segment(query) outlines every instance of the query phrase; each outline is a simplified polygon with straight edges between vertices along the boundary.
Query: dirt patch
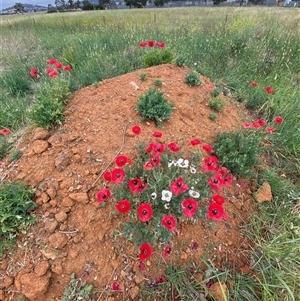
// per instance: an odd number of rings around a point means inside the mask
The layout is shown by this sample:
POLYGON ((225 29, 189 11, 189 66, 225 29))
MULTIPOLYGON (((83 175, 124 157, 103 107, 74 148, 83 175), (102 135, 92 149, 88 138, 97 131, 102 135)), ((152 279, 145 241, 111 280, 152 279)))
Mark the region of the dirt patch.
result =
MULTIPOLYGON (((156 129, 154 122, 141 122, 136 107, 138 96, 145 93, 149 87, 154 87, 154 80, 158 78, 163 82, 161 89, 167 99, 176 106, 169 121, 163 123, 161 143, 179 142, 187 150, 191 148, 190 139, 200 138, 203 143, 212 143, 218 131, 227 131, 239 129, 247 113, 243 108, 224 96, 227 105, 214 122, 210 118, 211 110, 207 104, 210 98, 211 84, 209 79, 201 77, 202 85, 190 88, 184 81, 189 69, 168 64, 137 71, 101 82, 97 87, 90 86, 74 93, 65 113, 67 117, 63 125, 50 132, 40 129, 33 129, 19 146, 23 154, 19 161, 9 166, 7 162, 2 168, 2 179, 5 175, 5 181, 24 181, 36 189, 35 200, 38 205, 35 214, 39 221, 19 240, 17 252, 6 254, 0 263, 0 280, 5 280, 0 290, 3 300, 16 300, 18 296, 25 296, 31 300, 59 300, 73 273, 95 287, 95 300, 101 296, 108 296, 113 281, 118 281, 123 292, 113 295, 112 300, 124 300, 124 296, 129 296, 133 299, 144 281, 156 279, 161 273, 162 251, 156 249, 153 255, 145 264, 146 269, 141 269, 137 249, 123 241, 115 242, 113 238, 113 231, 125 217, 110 218, 109 214, 115 207, 109 200, 106 208, 100 208, 95 197, 96 193, 105 186, 102 174, 122 148, 122 154, 134 158, 136 154, 136 146, 139 140, 149 141, 152 134, 156 129), (132 126, 138 124, 143 132, 138 137, 131 132, 132 126), (147 72, 146 81, 141 81, 138 75, 142 72, 147 72)), ((179 225, 179 231, 174 241, 173 252, 166 260, 168 265, 175 262, 185 265, 192 261, 201 266, 201 257, 205 252, 216 265, 225 268, 234 268, 241 272, 249 272, 249 241, 240 233, 239 229, 253 211, 251 182, 234 179, 232 185, 222 192, 227 200, 225 206, 229 219, 215 224, 213 230, 207 220, 201 220, 195 224, 186 223, 179 225)))

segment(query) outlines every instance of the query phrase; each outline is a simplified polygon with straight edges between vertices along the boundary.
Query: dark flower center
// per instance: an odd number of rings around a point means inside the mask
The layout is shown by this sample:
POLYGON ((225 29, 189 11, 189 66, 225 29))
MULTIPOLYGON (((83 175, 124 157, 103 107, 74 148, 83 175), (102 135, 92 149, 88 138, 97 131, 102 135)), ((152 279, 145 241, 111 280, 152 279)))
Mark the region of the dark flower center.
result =
POLYGON ((103 200, 104 199, 108 196, 107 195, 103 193, 101 196, 103 200))
POLYGON ((147 215, 148 213, 148 211, 144 209, 142 212, 143 215, 147 215))
POLYGON ((182 185, 182 183, 178 182, 176 184, 177 187, 181 187, 182 185))
POLYGON ((171 253, 171 248, 169 248, 171 247, 167 248, 166 252, 169 254, 171 253))
POLYGON ((116 176, 116 178, 120 178, 121 176, 121 174, 117 173, 116 176))
POLYGON ((144 185, 143 184, 139 184, 138 188, 143 189, 144 187, 144 185))
POLYGON ((122 210, 126 209, 126 205, 124 203, 121 207, 121 209, 124 209, 122 210))
POLYGON ((134 184, 132 185, 137 185, 138 183, 137 179, 136 181, 135 179, 132 183, 134 184))
POLYGON ((193 207, 190 203, 187 207, 189 210, 193 209, 193 207))
POLYGON ((143 255, 147 255, 147 250, 145 249, 143 249, 142 252, 143 255))
POLYGON ((215 216, 216 215, 220 212, 216 209, 213 209, 212 212, 215 216))
POLYGON ((170 225, 172 224, 171 220, 167 220, 167 224, 170 225))
POLYGON ((216 185, 218 183, 218 179, 214 179, 213 181, 216 185))

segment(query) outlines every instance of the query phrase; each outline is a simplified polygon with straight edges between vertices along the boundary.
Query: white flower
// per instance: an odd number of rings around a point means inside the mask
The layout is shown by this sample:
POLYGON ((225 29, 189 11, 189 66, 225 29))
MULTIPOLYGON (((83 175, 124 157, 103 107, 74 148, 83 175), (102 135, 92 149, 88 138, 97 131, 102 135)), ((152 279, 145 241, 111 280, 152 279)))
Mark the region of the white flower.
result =
POLYGON ((177 164, 179 167, 184 168, 188 168, 189 164, 189 161, 186 159, 180 158, 179 160, 178 158, 177 164))
POLYGON ((163 190, 162 192, 162 196, 161 198, 163 201, 170 202, 172 197, 172 192, 168 190, 163 190))
POLYGON ((170 204, 168 203, 167 203, 164 205, 165 209, 169 209, 170 208, 170 204))
POLYGON ((171 160, 168 162, 168 166, 169 168, 175 164, 175 162, 173 159, 171 162, 171 160))
POLYGON ((191 189, 189 191, 189 195, 194 198, 199 198, 200 197, 200 193, 195 191, 191 189))
POLYGON ((191 165, 190 168, 190 172, 193 174, 195 174, 197 171, 194 165, 191 165))
POLYGON ((155 200, 157 196, 157 195, 154 191, 150 196, 152 200, 155 200))

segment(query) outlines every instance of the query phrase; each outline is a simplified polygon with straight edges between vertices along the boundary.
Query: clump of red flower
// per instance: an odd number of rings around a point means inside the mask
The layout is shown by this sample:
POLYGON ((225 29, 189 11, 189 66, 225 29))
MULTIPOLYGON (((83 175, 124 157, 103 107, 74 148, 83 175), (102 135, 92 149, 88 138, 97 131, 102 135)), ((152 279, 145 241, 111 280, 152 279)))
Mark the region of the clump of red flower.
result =
POLYGON ((144 48, 148 46, 150 48, 154 48, 156 46, 157 48, 161 48, 161 49, 165 48, 166 45, 165 42, 155 42, 154 40, 150 40, 148 41, 144 41, 139 43, 139 46, 142 48, 144 48))

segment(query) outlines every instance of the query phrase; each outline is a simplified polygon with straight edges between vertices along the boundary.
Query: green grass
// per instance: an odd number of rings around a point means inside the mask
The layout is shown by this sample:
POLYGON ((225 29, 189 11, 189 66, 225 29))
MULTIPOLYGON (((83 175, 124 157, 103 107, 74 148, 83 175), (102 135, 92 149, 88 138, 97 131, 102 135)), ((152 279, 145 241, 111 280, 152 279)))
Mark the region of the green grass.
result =
MULTIPOLYGON (((34 99, 42 90, 39 84, 30 78, 29 71, 32 66, 39 68, 43 83, 49 82, 44 73, 47 60, 53 56, 72 67, 68 91, 74 91, 91 84, 139 69, 143 64, 144 49, 140 49, 139 42, 149 40, 164 41, 176 58, 176 64, 189 66, 216 83, 225 82, 233 97, 271 122, 276 115, 284 116, 284 122, 270 138, 272 145, 270 154, 277 173, 272 170, 263 172, 259 180, 267 179, 273 188, 274 202, 261 205, 259 214, 253 216, 253 221, 243 230, 256 244, 253 250, 253 268, 259 272, 260 277, 241 275, 233 271, 218 271, 213 267, 206 267, 212 270, 211 276, 214 281, 232 281, 236 284, 230 292, 232 300, 295 301, 300 299, 299 292, 299 218, 300 130, 300 77, 299 73, 300 59, 300 16, 298 10, 275 7, 194 7, 188 8, 133 10, 114 10, 57 14, 47 14, 2 16, 0 37, 2 49, 0 65, 0 128, 10 128, 14 133, 28 122, 28 112, 34 108, 34 99), (271 86, 275 91, 275 95, 267 95, 264 90, 266 86, 271 86), (248 85, 253 80, 259 84, 254 90, 248 85), (284 174, 286 178, 278 176, 284 174)), ((205 286, 194 281, 185 269, 171 266, 168 272, 170 283, 164 287, 180 294, 182 300, 197 288, 205 292, 205 286)), ((0 138, 0 159, 11 149, 11 138, 6 136, 0 138)), ((160 295, 168 301, 169 291, 163 290, 160 295)), ((149 296, 144 297, 152 299, 151 290, 149 296)), ((211 115, 211 119, 215 119, 217 115, 211 115)), ((147 288, 141 293, 147 294, 147 288)))

